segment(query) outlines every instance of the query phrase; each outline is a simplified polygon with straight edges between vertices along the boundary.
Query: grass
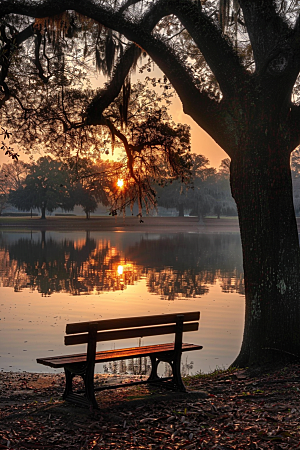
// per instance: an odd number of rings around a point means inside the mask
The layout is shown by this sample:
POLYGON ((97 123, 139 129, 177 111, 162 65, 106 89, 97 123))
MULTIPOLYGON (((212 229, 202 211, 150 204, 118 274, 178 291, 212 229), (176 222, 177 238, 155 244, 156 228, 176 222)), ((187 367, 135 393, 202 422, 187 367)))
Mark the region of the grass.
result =
POLYGON ((204 379, 202 380, 214 378, 222 376, 229 376, 238 371, 244 369, 240 369, 233 367, 226 368, 216 367, 215 369, 210 372, 206 373, 200 372, 194 375, 183 377, 184 378, 184 382, 188 385, 190 381, 200 379, 198 380, 204 379))

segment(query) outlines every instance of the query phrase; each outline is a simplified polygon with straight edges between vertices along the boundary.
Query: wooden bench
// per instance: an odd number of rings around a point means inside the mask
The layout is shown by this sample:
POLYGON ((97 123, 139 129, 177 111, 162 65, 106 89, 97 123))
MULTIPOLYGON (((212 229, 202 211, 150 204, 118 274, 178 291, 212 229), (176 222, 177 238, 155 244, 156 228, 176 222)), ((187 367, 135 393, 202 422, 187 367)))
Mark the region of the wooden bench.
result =
POLYGON ((200 345, 182 343, 183 332, 198 331, 200 312, 187 312, 189 313, 172 314, 124 318, 67 324, 66 328, 65 345, 74 345, 87 343, 87 349, 85 353, 54 357, 38 358, 37 363, 56 368, 64 368, 66 380, 65 390, 63 396, 65 400, 98 408, 95 396, 95 391, 114 387, 121 387, 141 383, 163 382, 170 380, 175 388, 181 391, 185 391, 185 387, 182 381, 180 371, 182 351, 183 352, 203 349, 200 345), (94 389, 94 369, 95 363, 102 363, 110 361, 122 360, 150 356, 151 366, 151 372, 147 380, 98 388, 94 389), (170 334, 175 334, 174 343, 160 344, 96 352, 97 342, 112 341, 123 339, 170 334), (172 377, 160 378, 157 373, 157 368, 160 361, 168 362, 172 369, 172 377), (83 396, 78 393, 73 393, 72 380, 75 375, 79 375, 83 378, 85 390, 83 396))

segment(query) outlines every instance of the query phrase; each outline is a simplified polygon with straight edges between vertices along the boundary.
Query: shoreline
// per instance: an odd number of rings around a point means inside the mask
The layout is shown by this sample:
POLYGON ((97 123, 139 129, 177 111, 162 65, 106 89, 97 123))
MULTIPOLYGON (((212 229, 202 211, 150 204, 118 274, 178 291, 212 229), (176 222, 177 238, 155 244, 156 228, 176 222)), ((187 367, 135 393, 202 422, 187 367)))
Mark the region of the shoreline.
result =
MULTIPOLYGON (((196 217, 160 217, 146 216, 142 218, 142 224, 137 216, 132 216, 121 217, 99 216, 92 217, 88 220, 81 216, 50 216, 43 220, 38 217, 16 217, 0 216, 0 231, 32 230, 49 231, 107 231, 128 232, 151 233, 201 233, 205 234, 236 233, 240 233, 238 217, 205 218, 201 224, 196 217)), ((298 232, 300 234, 300 217, 296 217, 298 232)))
POLYGON ((21 229, 29 230, 56 231, 80 231, 121 231, 125 232, 130 231, 145 233, 159 232, 160 233, 178 233, 182 232, 205 233, 239 233, 239 226, 237 218, 206 218, 200 224, 197 217, 155 217, 149 216, 143 217, 141 224, 139 218, 131 216, 125 217, 111 217, 107 216, 97 217, 93 217, 88 220, 80 216, 72 217, 51 216, 43 220, 37 217, 28 218, 22 217, 0 217, 0 231, 16 230, 21 229))

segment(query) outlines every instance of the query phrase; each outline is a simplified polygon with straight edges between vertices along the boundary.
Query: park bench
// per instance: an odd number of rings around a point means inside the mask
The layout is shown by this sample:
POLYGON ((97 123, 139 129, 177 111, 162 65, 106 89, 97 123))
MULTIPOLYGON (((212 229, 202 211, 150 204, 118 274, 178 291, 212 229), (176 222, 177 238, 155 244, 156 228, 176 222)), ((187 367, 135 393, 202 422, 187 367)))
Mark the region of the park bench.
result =
POLYGON ((182 352, 201 350, 201 345, 182 343, 183 332, 197 331, 199 324, 200 312, 190 312, 186 313, 158 315, 93 321, 67 324, 66 328, 65 345, 88 344, 86 353, 42 358, 37 359, 37 363, 56 368, 64 368, 66 384, 63 398, 68 401, 97 408, 98 406, 95 396, 95 390, 128 386, 141 383, 168 382, 178 390, 185 391, 185 387, 182 381, 180 370, 182 352), (151 360, 151 372, 147 380, 137 381, 120 385, 106 386, 94 389, 94 364, 148 356, 151 360), (175 334, 174 342, 170 343, 102 351, 96 351, 97 342, 162 335, 175 334), (168 362, 172 369, 172 377, 158 377, 157 368, 160 361, 168 362), (77 374, 83 378, 85 390, 78 393, 73 392, 72 380, 77 374))

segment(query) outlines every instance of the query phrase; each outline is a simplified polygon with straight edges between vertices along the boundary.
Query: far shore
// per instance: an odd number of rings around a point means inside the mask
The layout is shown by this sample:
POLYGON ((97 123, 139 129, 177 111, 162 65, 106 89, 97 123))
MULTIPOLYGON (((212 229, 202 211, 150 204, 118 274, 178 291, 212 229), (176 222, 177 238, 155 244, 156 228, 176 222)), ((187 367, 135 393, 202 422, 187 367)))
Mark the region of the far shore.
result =
POLYGON ((181 232, 202 233, 239 233, 239 226, 237 217, 213 218, 205 218, 201 224, 197 217, 153 217, 147 216, 143 217, 141 222, 139 218, 135 216, 122 217, 96 216, 88 219, 78 216, 50 216, 43 220, 38 217, 0 217, 0 230, 16 230, 20 229, 31 230, 46 230, 69 231, 75 230, 94 231, 118 231, 122 232, 127 231, 134 232, 157 233, 177 233, 181 232))
MULTIPOLYGON (((45 219, 35 216, 33 217, 25 216, 0 216, 0 231, 19 230, 86 231, 113 231, 126 232, 159 233, 205 233, 209 234, 214 233, 240 233, 238 217, 205 218, 202 223, 195 217, 162 217, 144 216, 141 220, 135 216, 118 216, 114 217, 106 216, 94 216, 87 220, 84 216, 69 216, 49 216, 45 219)), ((300 217, 297 217, 298 232, 300 233, 300 217)))

